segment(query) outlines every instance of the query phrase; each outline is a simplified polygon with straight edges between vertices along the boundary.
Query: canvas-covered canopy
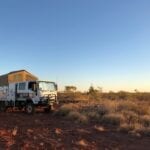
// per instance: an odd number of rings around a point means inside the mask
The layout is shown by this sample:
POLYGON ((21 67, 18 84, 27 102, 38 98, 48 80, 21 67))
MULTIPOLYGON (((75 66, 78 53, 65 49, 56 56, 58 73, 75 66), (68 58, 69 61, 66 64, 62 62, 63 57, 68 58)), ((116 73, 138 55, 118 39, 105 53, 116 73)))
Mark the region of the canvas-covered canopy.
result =
POLYGON ((38 80, 38 78, 32 74, 25 70, 17 70, 19 71, 14 71, 7 74, 3 75, 0 76, 0 86, 4 86, 10 84, 8 83, 22 82, 27 81, 31 81, 38 80))

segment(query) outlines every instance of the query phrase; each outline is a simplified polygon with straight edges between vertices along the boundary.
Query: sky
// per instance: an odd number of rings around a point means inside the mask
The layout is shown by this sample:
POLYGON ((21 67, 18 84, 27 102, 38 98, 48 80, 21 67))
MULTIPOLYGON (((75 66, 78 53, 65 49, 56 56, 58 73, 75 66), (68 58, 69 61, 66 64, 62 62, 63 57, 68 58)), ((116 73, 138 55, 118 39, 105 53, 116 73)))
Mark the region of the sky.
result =
POLYGON ((65 85, 73 85, 77 86, 78 90, 87 91, 90 85, 96 87, 102 87, 104 91, 118 91, 122 90, 129 91, 134 91, 134 89, 138 89, 140 91, 150 91, 150 8, 150 0, 84 0, 5 0, 0 1, 0 74, 4 74, 14 70, 25 69, 34 74, 43 80, 48 80, 58 82, 59 90, 63 90, 65 85))

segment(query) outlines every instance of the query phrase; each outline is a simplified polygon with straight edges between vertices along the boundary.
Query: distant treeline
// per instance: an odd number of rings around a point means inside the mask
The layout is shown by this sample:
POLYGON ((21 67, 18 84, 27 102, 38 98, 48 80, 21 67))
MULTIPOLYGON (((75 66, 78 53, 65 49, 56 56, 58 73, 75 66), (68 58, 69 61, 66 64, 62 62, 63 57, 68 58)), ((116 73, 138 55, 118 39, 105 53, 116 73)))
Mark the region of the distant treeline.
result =
POLYGON ((101 98, 112 99, 110 100, 120 99, 125 100, 129 99, 144 100, 150 100, 150 93, 146 92, 138 92, 134 93, 121 91, 119 92, 115 93, 117 92, 102 93, 101 94, 101 98))
POLYGON ((91 100, 89 101, 94 100, 100 100, 104 99, 103 100, 107 99, 112 100, 133 100, 146 101, 150 100, 150 92, 134 92, 134 93, 122 91, 118 92, 107 92, 109 93, 103 92, 103 93, 96 91, 90 91, 86 92, 70 92, 58 93, 58 98, 61 100, 91 100))

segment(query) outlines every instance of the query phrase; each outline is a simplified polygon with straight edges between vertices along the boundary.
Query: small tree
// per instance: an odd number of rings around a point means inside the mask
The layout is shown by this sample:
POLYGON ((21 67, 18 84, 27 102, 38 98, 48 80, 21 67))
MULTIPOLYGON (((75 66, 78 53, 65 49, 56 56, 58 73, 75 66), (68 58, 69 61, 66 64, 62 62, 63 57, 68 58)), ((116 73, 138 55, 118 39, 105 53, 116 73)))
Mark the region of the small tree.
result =
POLYGON ((68 92, 74 92, 78 89, 74 86, 65 86, 65 91, 68 92))
POLYGON ((89 99, 96 100, 98 100, 99 96, 99 93, 97 89, 96 89, 92 86, 91 85, 88 92, 89 98, 89 99))
POLYGON ((90 94, 94 94, 95 92, 95 90, 93 86, 90 86, 88 94, 89 93, 90 94))

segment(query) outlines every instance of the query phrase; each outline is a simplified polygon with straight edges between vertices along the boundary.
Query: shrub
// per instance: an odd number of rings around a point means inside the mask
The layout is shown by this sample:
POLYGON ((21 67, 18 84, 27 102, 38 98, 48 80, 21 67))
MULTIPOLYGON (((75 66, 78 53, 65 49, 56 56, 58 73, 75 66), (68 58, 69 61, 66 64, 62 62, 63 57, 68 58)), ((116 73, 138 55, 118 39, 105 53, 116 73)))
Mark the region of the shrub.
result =
POLYGON ((75 121, 76 122, 83 123, 87 123, 88 121, 87 117, 84 115, 76 111, 72 111, 68 113, 70 114, 67 115, 68 118, 75 121))
POLYGON ((102 108, 105 112, 106 113, 113 113, 117 111, 118 103, 118 101, 104 100, 106 101, 102 101, 101 107, 102 105, 101 110, 102 108))
POLYGON ((131 111, 126 110, 122 111, 122 113, 125 119, 125 121, 127 124, 131 124, 139 122, 139 115, 132 111, 131 111))
POLYGON ((62 106, 61 106, 57 112, 56 111, 55 115, 66 116, 70 111, 78 109, 76 108, 78 107, 74 104, 66 104, 62 106))
POLYGON ((137 109, 139 109, 136 103, 135 103, 131 101, 121 101, 123 102, 119 102, 117 110, 119 111, 126 110, 136 111, 137 113, 137 109))
POLYGON ((123 124, 120 124, 119 130, 125 132, 127 132, 128 134, 128 132, 133 130, 134 128, 135 127, 131 125, 126 123, 121 123, 123 124))
POLYGON ((99 122, 99 121, 101 117, 98 112, 94 111, 92 112, 88 112, 87 114, 88 118, 96 121, 99 122))
POLYGON ((120 125, 120 123, 124 121, 124 116, 121 114, 117 114, 113 113, 111 114, 107 114, 103 116, 102 121, 104 123, 106 123, 112 125, 120 125))
POLYGON ((142 124, 146 127, 150 127, 150 115, 143 115, 145 116, 141 116, 140 119, 141 124, 142 124))
POLYGON ((119 128, 120 131, 122 131, 133 134, 134 133, 139 133, 143 128, 143 126, 139 123, 131 123, 133 124, 122 123, 119 128))

